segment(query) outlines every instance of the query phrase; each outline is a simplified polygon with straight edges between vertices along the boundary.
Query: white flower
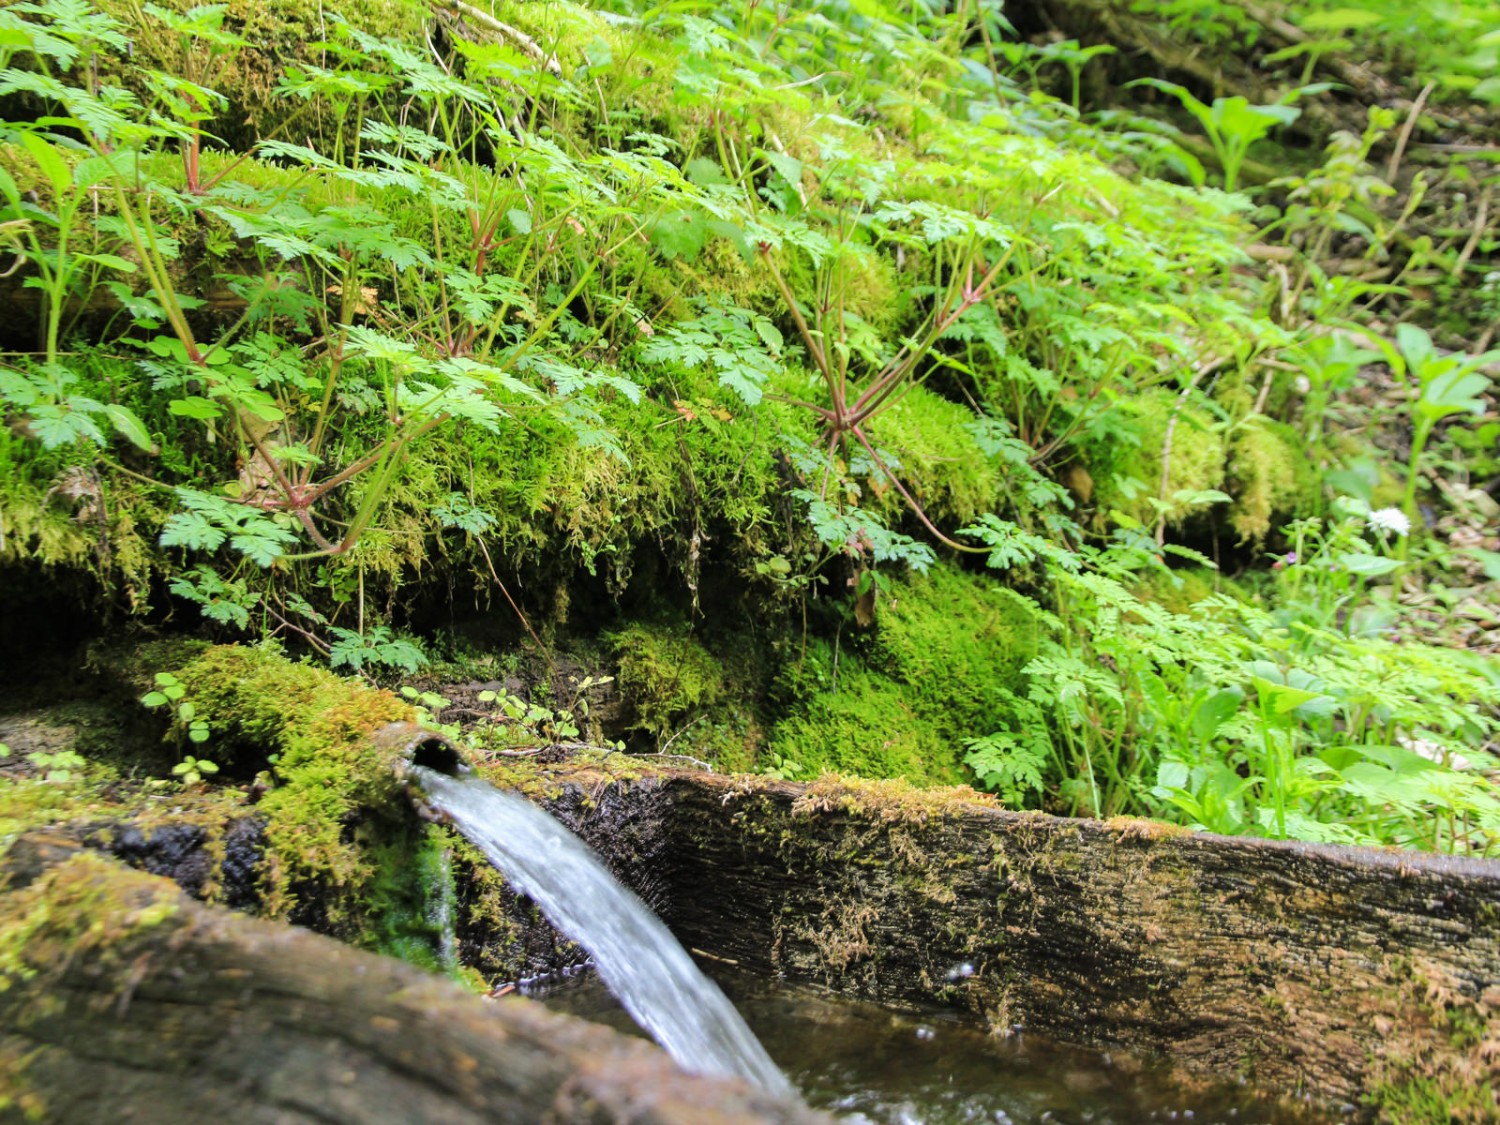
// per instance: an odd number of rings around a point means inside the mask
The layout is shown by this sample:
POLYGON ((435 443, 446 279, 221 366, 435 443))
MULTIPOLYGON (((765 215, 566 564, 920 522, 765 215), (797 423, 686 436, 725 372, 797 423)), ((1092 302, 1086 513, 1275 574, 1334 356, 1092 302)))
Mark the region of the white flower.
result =
POLYGON ((1410 521, 1406 515, 1400 508, 1388 507, 1370 512, 1368 519, 1369 527, 1381 532, 1390 532, 1400 536, 1409 535, 1411 528, 1410 521))

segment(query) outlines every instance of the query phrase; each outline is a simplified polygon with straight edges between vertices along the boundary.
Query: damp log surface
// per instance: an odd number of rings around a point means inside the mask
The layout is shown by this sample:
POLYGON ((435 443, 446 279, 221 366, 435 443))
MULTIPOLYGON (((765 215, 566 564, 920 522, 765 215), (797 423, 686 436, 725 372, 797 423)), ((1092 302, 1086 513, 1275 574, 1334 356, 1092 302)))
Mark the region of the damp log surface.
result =
POLYGON ((684 1075, 655 1047, 522 1001, 486 1002, 439 978, 287 925, 267 923, 194 902, 168 881, 135 871, 58 838, 33 834, 12 846, 0 865, 0 1120, 45 1120, 57 1124, 114 1121, 329 1123, 492 1122, 820 1122, 828 1119, 739 1084, 684 1075))
POLYGON ((687 945, 758 972, 777 972, 885 1000, 938 1000, 969 1008, 1000 1030, 1027 1027, 1068 1041, 1163 1053, 1185 1072, 1217 1079, 1238 1079, 1275 1096, 1305 1095, 1331 1105, 1414 1080, 1500 1087, 1500 864, 1490 861, 1195 835, 1140 821, 1091 822, 1009 812, 953 793, 926 794, 881 783, 823 782, 805 785, 695 775, 668 785, 673 887, 671 923, 687 945))

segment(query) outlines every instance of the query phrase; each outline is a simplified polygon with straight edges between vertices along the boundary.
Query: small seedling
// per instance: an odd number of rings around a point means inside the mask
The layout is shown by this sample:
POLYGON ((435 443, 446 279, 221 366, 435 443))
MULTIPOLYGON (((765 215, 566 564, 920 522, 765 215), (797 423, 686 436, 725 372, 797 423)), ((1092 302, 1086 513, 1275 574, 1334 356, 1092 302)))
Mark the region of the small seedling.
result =
POLYGON ((219 772, 219 767, 212 761, 187 756, 173 767, 172 772, 181 782, 184 787, 195 786, 205 781, 206 778, 219 772))

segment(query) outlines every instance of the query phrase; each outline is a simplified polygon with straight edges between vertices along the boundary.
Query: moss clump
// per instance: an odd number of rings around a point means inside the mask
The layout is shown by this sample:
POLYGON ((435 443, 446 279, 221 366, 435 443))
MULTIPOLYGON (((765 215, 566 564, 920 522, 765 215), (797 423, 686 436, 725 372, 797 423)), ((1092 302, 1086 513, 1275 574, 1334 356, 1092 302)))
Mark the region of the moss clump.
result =
POLYGON ((1242 542, 1261 543, 1273 527, 1297 517, 1315 514, 1318 507, 1320 484, 1318 471, 1306 455, 1305 443, 1291 426, 1256 416, 1236 430, 1231 443, 1229 458, 1229 478, 1235 503, 1230 513, 1230 522, 1242 542))
POLYGON ((8 919, 0 928, 0 992, 10 984, 57 971, 81 954, 99 949, 104 969, 119 968, 117 943, 123 936, 157 927, 177 914, 177 887, 159 880, 131 877, 112 861, 93 852, 81 852, 47 868, 39 877, 0 896, 0 918, 8 919))
POLYGON ((1024 604, 989 578, 940 563, 928 572, 889 582, 882 596, 874 634, 844 643, 837 657, 827 643, 814 643, 781 670, 773 693, 792 705, 792 713, 775 725, 768 746, 773 764, 800 777, 826 770, 872 778, 904 778, 920 784, 951 784, 965 779, 963 740, 1012 725, 1016 700, 1025 695, 1026 683, 1021 670, 1035 653, 1040 627, 1024 604))
MULTIPOLYGON (((339 27, 319 0, 278 0, 273 4, 248 0, 228 0, 224 5, 223 30, 244 40, 244 46, 221 49, 201 38, 176 32, 145 13, 133 0, 98 0, 99 10, 120 22, 131 42, 131 75, 142 67, 153 68, 197 82, 226 96, 230 106, 220 119, 206 124, 207 133, 243 148, 274 131, 307 103, 278 93, 277 86, 286 67, 309 63, 335 67, 334 58, 318 46, 337 39, 339 27)), ((337 10, 338 18, 362 33, 409 43, 421 43, 429 8, 415 0, 369 0, 337 10)), ((161 7, 183 14, 196 6, 194 0, 163 0, 161 7)), ((300 138, 336 122, 310 121, 304 117, 296 134, 300 138)))
MULTIPOLYGON (((991 805, 995 799, 964 786, 945 788, 917 788, 898 779, 870 779, 825 775, 810 784, 792 805, 793 816, 808 816, 836 810, 882 824, 896 823, 917 827, 924 826, 933 820, 942 820, 963 809, 979 805, 991 805)), ((909 855, 898 855, 897 859, 911 859, 909 855)))
POLYGON ((1494 1085, 1487 1081, 1474 1084, 1469 1080, 1446 1076, 1442 1079, 1414 1078, 1398 1084, 1380 1087, 1369 1100, 1380 1109, 1381 1120, 1394 1125, 1453 1125, 1457 1123, 1493 1122, 1500 1105, 1494 1085))
POLYGON ((1188 566, 1167 571, 1155 569, 1140 571, 1132 585, 1131 592, 1140 599, 1160 606, 1175 614, 1189 614, 1197 603, 1203 599, 1226 589, 1233 589, 1233 584, 1218 571, 1207 567, 1194 567, 1188 566))
POLYGON ((815 641, 792 671, 799 680, 823 681, 828 687, 802 695, 799 706, 774 726, 767 748, 773 763, 798 776, 815 776, 827 770, 870 778, 903 778, 918 784, 952 784, 962 779, 954 747, 930 724, 920 720, 916 703, 907 688, 879 672, 867 669, 857 655, 843 651, 835 669, 832 648, 815 641))
POLYGON ((619 663, 617 685, 634 716, 631 729, 644 731, 661 740, 684 717, 719 703, 728 693, 726 672, 722 664, 708 651, 687 626, 635 623, 606 637, 619 663))
MULTIPOLYGON (((891 467, 933 520, 964 524, 999 504, 1003 475, 983 452, 970 428, 976 418, 969 408, 944 398, 922 386, 913 386, 893 405, 869 424, 876 448, 889 451, 900 463, 891 467)), ((882 476, 873 476, 868 484, 878 506, 895 512, 905 503, 882 476)))
POLYGON ((449 853, 451 842, 445 830, 435 826, 408 821, 374 840, 369 849, 374 871, 369 887, 366 927, 370 944, 375 950, 433 971, 455 973, 457 969, 450 943, 453 937, 455 891, 449 853))
POLYGON ((405 807, 391 763, 373 750, 369 736, 385 725, 414 718, 411 708, 388 692, 376 691, 318 668, 290 662, 271 647, 214 646, 174 672, 202 717, 207 717, 215 733, 214 749, 232 760, 248 753, 277 755, 274 767, 278 784, 263 797, 258 808, 266 815, 270 875, 264 911, 274 917, 288 915, 297 904, 296 885, 315 884, 326 907, 328 922, 336 929, 356 923, 377 864, 351 831, 359 810, 405 807))
MULTIPOLYGON (((1084 453, 1085 469, 1095 482, 1094 499, 1102 516, 1115 510, 1148 527, 1158 518, 1151 499, 1164 497, 1169 504, 1176 492, 1218 489, 1225 482, 1226 450, 1224 437, 1209 412, 1165 390, 1155 390, 1117 404, 1108 434, 1091 442, 1084 453), (1163 452, 1170 429, 1172 442, 1164 487, 1163 482, 1163 452)), ((1202 508, 1177 506, 1168 515, 1168 525, 1179 526, 1202 508)))
POLYGON ((872 665, 906 685, 924 718, 937 724, 947 735, 959 736, 992 730, 1008 711, 1007 700, 1026 688, 1021 670, 1036 652, 1040 628, 1033 612, 987 575, 972 575, 950 565, 936 565, 924 574, 912 574, 892 584, 881 604, 869 657, 872 665))

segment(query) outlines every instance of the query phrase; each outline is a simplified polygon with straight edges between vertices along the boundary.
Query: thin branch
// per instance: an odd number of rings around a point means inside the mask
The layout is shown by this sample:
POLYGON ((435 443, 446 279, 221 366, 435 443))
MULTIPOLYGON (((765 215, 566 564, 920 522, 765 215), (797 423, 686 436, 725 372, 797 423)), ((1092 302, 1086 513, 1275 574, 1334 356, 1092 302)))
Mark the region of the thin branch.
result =
POLYGON ((461 0, 431 0, 435 7, 462 17, 512 42, 517 48, 537 62, 541 63, 548 72, 556 76, 561 76, 561 67, 555 56, 549 56, 537 42, 519 29, 498 20, 491 15, 461 0))
POLYGON ((1394 186, 1401 162, 1413 131, 1426 102, 1437 86, 1437 82, 1430 82, 1419 92, 1399 133, 1395 147, 1387 164, 1386 175, 1387 182, 1394 186))
POLYGON ((904 499, 913 512, 930 533, 945 545, 960 552, 978 554, 988 553, 989 547, 977 547, 960 543, 947 536, 934 525, 920 505, 883 461, 858 426, 849 430, 860 442, 877 466, 904 499))

